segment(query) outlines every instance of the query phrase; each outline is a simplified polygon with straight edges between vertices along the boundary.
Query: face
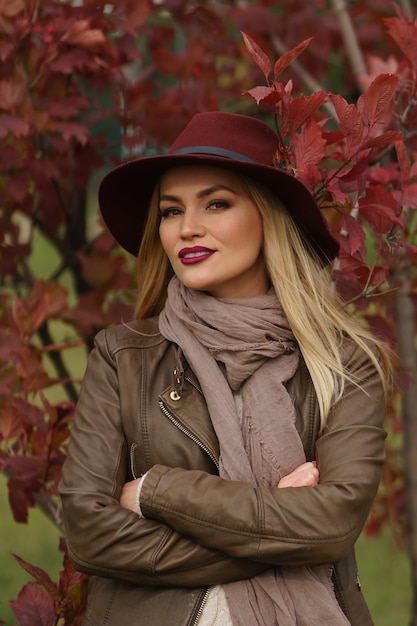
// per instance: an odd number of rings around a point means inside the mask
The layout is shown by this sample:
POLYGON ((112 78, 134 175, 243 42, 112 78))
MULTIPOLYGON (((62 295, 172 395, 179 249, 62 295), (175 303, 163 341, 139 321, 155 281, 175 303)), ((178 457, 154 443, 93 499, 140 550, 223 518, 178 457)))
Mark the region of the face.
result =
POLYGON ((214 167, 202 166, 186 166, 173 169, 163 175, 160 185, 160 236, 161 242, 176 275, 185 286, 197 290, 205 291, 218 298, 246 298, 266 293, 269 285, 262 251, 263 229, 261 217, 256 207, 249 198, 237 174, 214 167))

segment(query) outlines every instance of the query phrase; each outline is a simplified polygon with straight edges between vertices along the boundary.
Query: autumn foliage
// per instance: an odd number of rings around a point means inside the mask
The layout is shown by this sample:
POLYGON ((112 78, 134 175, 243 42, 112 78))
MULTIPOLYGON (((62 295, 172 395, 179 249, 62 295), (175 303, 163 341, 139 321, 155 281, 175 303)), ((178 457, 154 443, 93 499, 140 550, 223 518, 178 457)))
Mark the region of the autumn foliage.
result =
MULTIPOLYGON (((57 490, 85 359, 95 333, 103 326, 130 319, 133 299, 132 262, 114 243, 98 219, 95 196, 96 182, 105 169, 122 159, 163 150, 194 113, 215 108, 258 115, 276 127, 280 140, 275 157, 277 166, 300 178, 313 192, 342 248, 332 268, 335 284, 350 309, 396 350, 399 318, 395 317, 397 288, 406 282, 412 302, 415 298, 417 178, 417 24, 390 3, 375 1, 373 10, 356 9, 358 39, 366 61, 366 72, 356 77, 348 70, 337 19, 324 3, 284 2, 279 9, 270 0, 242 3, 120 0, 110 3, 45 0, 0 0, 0 278, 0 470, 8 476, 9 504, 17 523, 27 523, 28 509, 37 503, 58 527, 63 528, 57 490), (318 89, 307 89, 295 68, 299 63, 318 89), (330 51, 340 59, 337 71, 329 65, 330 51)), ((62 540, 63 568, 56 584, 41 569, 15 557, 34 578, 10 604, 20 624, 81 624, 86 581, 70 566, 62 540)), ((404 537, 405 519, 403 469, 396 443, 389 443, 383 486, 367 527, 372 534, 389 520, 399 537, 404 537)), ((397 364, 397 379, 387 427, 392 435, 400 432, 401 393, 409 383, 409 372, 397 364)), ((415 327, 408 339, 413 346, 415 327)))

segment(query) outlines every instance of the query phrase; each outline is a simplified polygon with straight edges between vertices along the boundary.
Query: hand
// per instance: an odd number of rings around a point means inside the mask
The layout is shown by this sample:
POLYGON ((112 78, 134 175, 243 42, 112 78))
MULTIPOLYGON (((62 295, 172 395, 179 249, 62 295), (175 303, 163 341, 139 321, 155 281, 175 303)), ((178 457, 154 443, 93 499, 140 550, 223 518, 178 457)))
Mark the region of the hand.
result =
POLYGON ((317 485, 319 481, 319 470, 317 469, 316 462, 307 462, 299 466, 292 472, 280 480, 277 486, 278 488, 297 487, 309 486, 313 487, 317 485))
POLYGON ((136 513, 138 513, 136 498, 137 489, 139 484, 140 478, 124 483, 120 497, 120 505, 125 508, 129 509, 136 513))

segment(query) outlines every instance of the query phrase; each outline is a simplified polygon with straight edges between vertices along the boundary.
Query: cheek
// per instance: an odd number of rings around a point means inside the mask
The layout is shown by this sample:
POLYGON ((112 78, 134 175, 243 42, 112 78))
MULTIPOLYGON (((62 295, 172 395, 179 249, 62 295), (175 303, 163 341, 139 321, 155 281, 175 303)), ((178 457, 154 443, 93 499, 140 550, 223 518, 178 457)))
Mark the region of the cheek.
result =
POLYGON ((239 234, 235 239, 239 248, 246 247, 247 251, 251 250, 256 256, 262 250, 263 244, 263 229, 261 220, 253 219, 240 224, 239 234))
POLYGON ((167 255, 169 256, 172 249, 173 243, 173 239, 172 235, 169 230, 165 225, 161 224, 159 228, 159 235, 162 247, 167 255))

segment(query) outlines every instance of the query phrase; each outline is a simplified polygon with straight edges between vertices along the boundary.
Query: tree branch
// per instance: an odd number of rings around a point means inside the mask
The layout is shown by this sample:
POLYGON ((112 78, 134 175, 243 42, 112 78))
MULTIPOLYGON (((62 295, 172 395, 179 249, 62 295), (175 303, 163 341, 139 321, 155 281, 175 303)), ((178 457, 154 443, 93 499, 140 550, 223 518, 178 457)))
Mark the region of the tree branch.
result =
MULTIPOLYGON (((62 380, 67 381, 62 383, 62 385, 71 401, 75 403, 78 399, 78 392, 69 372, 64 362, 61 351, 48 352, 48 356, 56 369, 58 375, 62 380)), ((51 336, 47 322, 46 322, 40 326, 37 332, 42 341, 42 345, 45 346, 52 344, 53 340, 51 336)))
POLYGON ((341 32, 345 45, 346 50, 353 73, 356 79, 357 85, 360 91, 363 91, 363 86, 360 79, 367 74, 367 70, 359 44, 356 36, 351 17, 348 10, 347 5, 345 0, 331 0, 333 10, 338 20, 341 32))
POLYGON ((413 20, 414 18, 414 12, 410 0, 400 0, 400 5, 404 12, 409 18, 413 20))
POLYGON ((414 590, 412 620, 409 624, 417 625, 417 477, 417 423, 415 417, 417 402, 417 355, 414 342, 415 330, 416 308, 413 300, 412 279, 410 268, 405 264, 396 274, 396 278, 399 284, 395 301, 395 318, 396 322, 398 351, 400 366, 410 375, 410 384, 402 393, 403 443, 403 448, 405 468, 405 485, 407 509, 408 535, 408 550, 411 567, 412 590, 414 590))

